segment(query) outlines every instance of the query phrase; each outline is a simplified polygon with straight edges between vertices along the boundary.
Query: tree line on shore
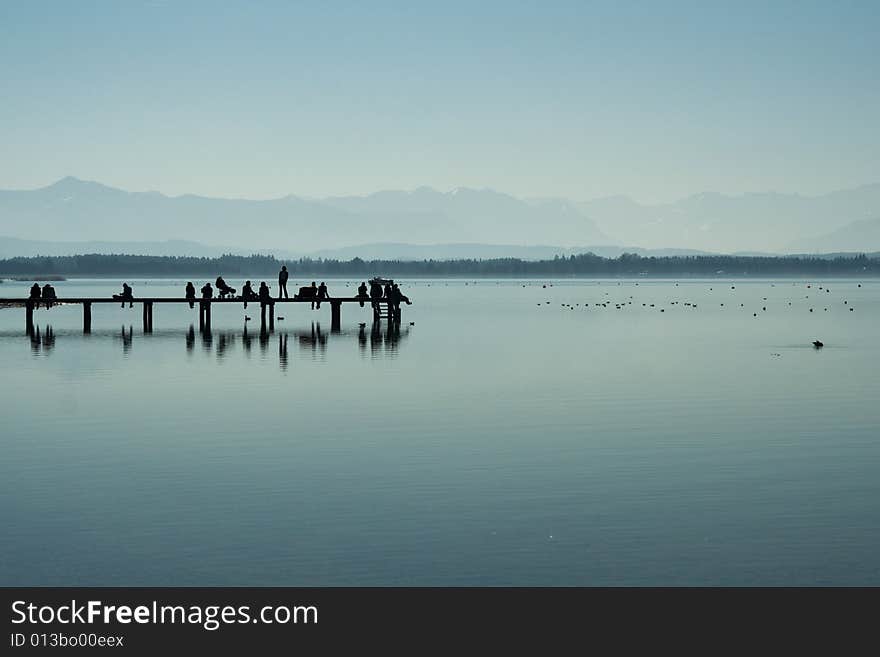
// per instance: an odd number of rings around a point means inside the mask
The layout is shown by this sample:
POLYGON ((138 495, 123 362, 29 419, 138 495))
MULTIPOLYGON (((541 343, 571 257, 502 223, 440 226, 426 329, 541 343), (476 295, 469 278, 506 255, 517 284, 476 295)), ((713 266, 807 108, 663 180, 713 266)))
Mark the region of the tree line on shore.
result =
POLYGON ((425 277, 485 276, 489 277, 578 276, 790 276, 805 275, 828 276, 863 276, 880 275, 880 255, 842 255, 834 257, 790 256, 739 256, 721 255, 665 256, 661 257, 624 254, 616 258, 604 258, 591 253, 533 261, 513 258, 433 260, 407 261, 403 260, 317 259, 280 260, 270 255, 199 257, 94 254, 45 257, 17 257, 0 260, 0 275, 81 276, 139 275, 150 276, 202 275, 211 277, 221 274, 225 276, 276 275, 281 265, 286 265, 292 276, 297 275, 369 277, 375 275, 425 277))

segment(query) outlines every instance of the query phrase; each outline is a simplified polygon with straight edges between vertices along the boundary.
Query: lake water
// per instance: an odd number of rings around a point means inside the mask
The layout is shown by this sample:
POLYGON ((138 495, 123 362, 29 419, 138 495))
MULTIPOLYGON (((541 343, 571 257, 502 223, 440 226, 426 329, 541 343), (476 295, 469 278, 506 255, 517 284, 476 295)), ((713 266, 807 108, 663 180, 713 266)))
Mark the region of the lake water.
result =
MULTIPOLYGON (((210 338, 199 333, 197 311, 183 306, 155 306, 153 334, 143 335, 140 307, 94 306, 92 335, 82 336, 79 305, 35 312, 39 338, 25 336, 23 309, 0 310, 0 418, 0 585, 615 585, 880 584, 880 283, 868 280, 686 281, 405 281, 414 305, 405 307, 399 332, 373 326, 368 308, 343 305, 341 333, 330 333, 330 306, 313 311, 302 305, 280 307, 274 334, 260 338, 258 307, 216 306, 210 338)), ((70 281, 56 284, 59 295, 107 295, 118 290, 117 281, 70 281)), ((134 281, 135 295, 180 296, 184 281, 134 281)), ((0 296, 24 296, 29 285, 5 281, 0 296)), ((331 293, 354 294, 344 281, 328 281, 331 293)))

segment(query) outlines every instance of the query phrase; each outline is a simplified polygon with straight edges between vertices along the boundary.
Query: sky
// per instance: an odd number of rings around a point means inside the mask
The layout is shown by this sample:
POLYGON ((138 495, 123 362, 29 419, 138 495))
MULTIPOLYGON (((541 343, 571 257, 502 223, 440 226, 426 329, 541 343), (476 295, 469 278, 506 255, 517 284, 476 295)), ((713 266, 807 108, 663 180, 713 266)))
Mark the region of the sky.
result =
POLYGON ((664 202, 700 192, 774 191, 813 194, 880 181, 880 2, 516 2, 245 2, 0 0, 0 189, 34 189, 69 175, 131 190, 241 198, 362 194, 384 189, 487 187, 524 197, 558 196, 579 200, 623 194, 645 202, 664 202))

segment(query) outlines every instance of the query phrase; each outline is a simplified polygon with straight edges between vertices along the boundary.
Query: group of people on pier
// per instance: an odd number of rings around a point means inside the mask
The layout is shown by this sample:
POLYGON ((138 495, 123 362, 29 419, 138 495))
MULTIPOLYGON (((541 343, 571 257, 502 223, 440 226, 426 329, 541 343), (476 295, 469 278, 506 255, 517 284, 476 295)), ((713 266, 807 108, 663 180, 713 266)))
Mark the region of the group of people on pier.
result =
MULTIPOLYGON (((254 291, 251 280, 247 280, 243 286, 240 295, 236 296, 236 289, 228 285, 222 276, 218 276, 213 287, 209 281, 200 288, 202 300, 214 299, 215 290, 219 299, 234 299, 243 301, 246 309, 248 301, 270 304, 273 300, 271 290, 265 281, 261 282, 257 291, 254 291)), ((396 313, 402 301, 409 305, 411 302, 393 281, 374 277, 368 287, 366 281, 359 284, 357 297, 362 308, 368 299, 371 303, 375 313, 379 313, 379 302, 386 302, 396 313)), ((300 287, 294 299, 311 300, 311 309, 319 309, 322 301, 331 300, 327 286, 323 281, 318 285, 312 280, 311 285, 300 287)), ((48 309, 58 300, 53 286, 47 283, 42 287, 35 282, 30 291, 30 300, 36 302, 37 307, 42 300, 48 309)), ((286 266, 282 266, 278 278, 279 289, 277 299, 289 299, 287 286, 289 275, 286 266)), ((132 287, 123 282, 121 293, 113 295, 113 299, 120 301, 123 308, 127 302, 132 308, 134 299, 132 287)), ((192 309, 197 301, 195 286, 190 280, 185 287, 185 297, 192 309)))
POLYGON ((411 305, 409 298, 404 295, 396 283, 390 280, 384 281, 384 288, 382 283, 382 279, 375 278, 370 281, 369 292, 366 282, 362 282, 358 289, 358 297, 360 300, 360 306, 363 307, 366 300, 370 299, 374 312, 378 313, 379 309, 379 303, 383 301, 387 302, 392 309, 396 312, 399 308, 401 301, 411 305))

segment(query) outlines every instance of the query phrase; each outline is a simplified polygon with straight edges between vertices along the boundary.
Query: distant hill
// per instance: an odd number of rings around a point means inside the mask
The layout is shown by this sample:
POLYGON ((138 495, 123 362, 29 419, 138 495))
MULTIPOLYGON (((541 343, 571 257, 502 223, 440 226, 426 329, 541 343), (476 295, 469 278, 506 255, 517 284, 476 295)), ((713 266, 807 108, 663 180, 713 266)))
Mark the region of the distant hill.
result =
POLYGON ((376 257, 498 257, 509 254, 531 259, 586 250, 614 256, 622 249, 639 253, 788 253, 792 251, 880 250, 880 237, 871 222, 880 217, 880 183, 816 196, 770 193, 732 195, 702 193, 668 204, 642 204, 622 195, 577 203, 566 199, 522 199, 487 189, 458 188, 445 193, 425 186, 411 191, 383 191, 364 196, 346 196, 315 199, 290 196, 269 200, 220 199, 188 195, 172 197, 156 192, 130 192, 69 177, 41 189, 0 191, 0 236, 46 242, 82 242, 98 244, 98 252, 105 252, 110 244, 155 243, 162 254, 176 255, 178 244, 211 245, 204 254, 261 252, 279 254, 354 253, 351 247, 374 249, 376 257), (400 249, 407 244, 408 253, 438 254, 411 256, 400 249))
POLYGON ((791 246, 791 250, 798 251, 811 252, 815 250, 836 251, 858 251, 862 252, 880 249, 880 217, 876 218, 854 221, 835 230, 816 237, 795 242, 791 246))
MULTIPOLYGON (((617 243, 634 244, 645 247, 670 246, 726 253, 742 251, 786 252, 806 238, 836 231, 854 220, 863 220, 880 216, 880 183, 817 196, 771 193, 753 193, 734 196, 715 193, 698 194, 672 203, 651 205, 641 204, 625 196, 603 198, 576 204, 581 211, 592 218, 603 231, 614 237, 617 243)), ((871 242, 852 246, 858 250, 880 249, 880 240, 875 236, 871 242)), ((815 242, 812 248, 827 251, 838 247, 815 242)))
POLYGON ((423 187, 413 191, 388 191, 361 197, 306 199, 290 196, 266 201, 208 198, 190 195, 170 197, 157 192, 130 192, 70 177, 36 190, 0 191, 0 234, 23 239, 118 242, 179 240, 263 250, 270 249, 303 252, 385 241, 424 244, 446 242, 503 242, 513 244, 609 244, 609 239, 570 202, 528 202, 490 190, 457 189, 446 193, 423 187))

